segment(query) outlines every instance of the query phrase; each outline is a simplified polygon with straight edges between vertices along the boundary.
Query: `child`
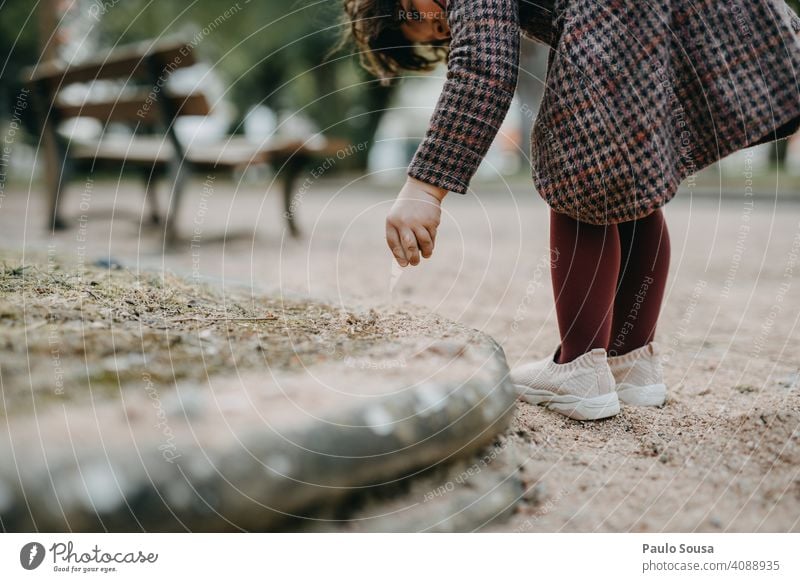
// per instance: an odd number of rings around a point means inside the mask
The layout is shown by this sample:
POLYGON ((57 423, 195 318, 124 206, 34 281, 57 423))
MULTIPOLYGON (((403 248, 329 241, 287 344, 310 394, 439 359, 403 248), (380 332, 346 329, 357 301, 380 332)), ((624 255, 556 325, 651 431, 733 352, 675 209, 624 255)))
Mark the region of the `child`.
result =
POLYGON ((550 357, 513 369, 511 378, 524 399, 580 420, 602 419, 619 413, 619 400, 630 405, 663 405, 666 393, 654 334, 667 279, 671 247, 662 208, 674 196, 681 180, 738 149, 789 137, 799 126, 800 21, 782 0, 650 0, 378 0, 344 0, 351 33, 360 48, 362 65, 385 81, 403 70, 428 70, 447 53, 447 79, 425 136, 408 169, 408 178, 386 220, 386 240, 400 266, 415 265, 433 253, 440 216, 440 204, 448 191, 464 193, 508 111, 517 83, 520 33, 550 45, 545 95, 532 131, 532 177, 539 193, 549 205, 552 275, 561 343, 550 357))

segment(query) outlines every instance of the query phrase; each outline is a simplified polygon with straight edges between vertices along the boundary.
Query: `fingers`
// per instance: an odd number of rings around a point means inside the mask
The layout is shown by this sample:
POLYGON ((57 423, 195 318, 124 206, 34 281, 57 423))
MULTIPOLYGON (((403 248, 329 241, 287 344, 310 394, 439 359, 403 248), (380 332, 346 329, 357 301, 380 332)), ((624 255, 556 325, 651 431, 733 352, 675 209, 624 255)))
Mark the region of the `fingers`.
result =
POLYGON ((437 230, 437 226, 433 225, 435 226, 428 226, 427 228, 429 235, 430 235, 433 246, 435 247, 436 242, 437 230))
POLYGON ((399 234, 402 247, 405 252, 405 257, 410 265, 415 266, 419 264, 420 260, 419 250, 417 240, 413 230, 407 227, 405 227, 400 229, 399 234))
POLYGON ((386 237, 387 243, 392 253, 400 266, 403 267, 407 266, 408 262, 403 249, 397 229, 392 224, 387 224, 386 229, 386 237))
POLYGON ((417 243, 422 255, 422 257, 427 259, 432 256, 434 247, 433 239, 428 229, 424 227, 418 227, 413 230, 416 237, 417 243))

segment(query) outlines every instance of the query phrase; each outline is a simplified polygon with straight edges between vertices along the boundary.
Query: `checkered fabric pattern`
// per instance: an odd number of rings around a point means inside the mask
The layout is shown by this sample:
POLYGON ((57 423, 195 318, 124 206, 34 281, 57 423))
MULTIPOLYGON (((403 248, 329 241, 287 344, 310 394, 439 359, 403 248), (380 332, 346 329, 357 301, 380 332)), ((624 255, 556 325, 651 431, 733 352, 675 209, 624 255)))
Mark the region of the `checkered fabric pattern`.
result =
POLYGON ((517 76, 518 44, 515 26, 525 35, 539 29, 538 38, 551 44, 545 94, 532 134, 532 177, 542 198, 555 210, 591 224, 611 224, 643 218, 673 198, 681 181, 740 148, 789 136, 800 126, 800 20, 782 0, 648 0, 556 0, 549 25, 541 23, 545 13, 536 11, 537 25, 519 19, 532 17, 522 9, 525 0, 450 0, 450 22, 454 52, 448 64, 448 79, 425 138, 407 171, 410 176, 463 194, 508 111, 517 76))
POLYGON ((450 0, 448 4, 448 21, 451 37, 447 76, 444 87, 433 114, 428 130, 407 171, 410 176, 453 192, 466 193, 470 181, 485 155, 504 119, 514 96, 518 77, 520 30, 517 0, 450 0))

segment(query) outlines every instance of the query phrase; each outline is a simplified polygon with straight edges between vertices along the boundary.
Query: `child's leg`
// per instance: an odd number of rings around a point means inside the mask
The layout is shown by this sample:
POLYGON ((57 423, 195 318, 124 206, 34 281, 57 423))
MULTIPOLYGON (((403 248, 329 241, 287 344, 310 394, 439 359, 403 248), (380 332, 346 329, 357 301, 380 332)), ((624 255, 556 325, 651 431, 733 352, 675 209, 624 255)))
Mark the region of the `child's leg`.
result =
POLYGON ((566 363, 598 347, 608 349, 611 334, 614 300, 620 264, 620 246, 619 233, 616 225, 600 226, 579 222, 566 215, 557 213, 550 209, 551 274, 553 283, 561 345, 556 355, 556 363, 566 363))
POLYGON ((653 339, 666 285, 670 259, 670 242, 667 226, 661 208, 643 219, 618 224, 622 257, 614 309, 613 330, 608 350, 610 355, 621 355, 645 345, 653 339))

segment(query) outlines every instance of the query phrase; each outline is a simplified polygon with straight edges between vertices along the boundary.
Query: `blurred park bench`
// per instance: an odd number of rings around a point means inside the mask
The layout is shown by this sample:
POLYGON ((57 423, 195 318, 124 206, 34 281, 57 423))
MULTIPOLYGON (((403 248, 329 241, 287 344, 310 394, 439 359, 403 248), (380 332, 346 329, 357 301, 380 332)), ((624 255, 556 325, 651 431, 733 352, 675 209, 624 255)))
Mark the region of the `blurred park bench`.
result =
POLYGON ((345 141, 328 139, 318 135, 311 139, 303 136, 272 138, 261 143, 254 143, 243 136, 229 136, 216 143, 182 143, 175 131, 176 120, 182 116, 209 116, 213 107, 202 92, 175 93, 167 88, 167 80, 175 70, 197 64, 196 56, 190 44, 179 42, 147 42, 118 48, 103 57, 71 65, 55 62, 43 62, 24 72, 24 82, 32 88, 34 106, 41 131, 48 170, 49 225, 53 230, 67 227, 60 210, 65 187, 79 168, 92 173, 107 166, 134 171, 144 179, 144 192, 150 211, 150 221, 155 224, 163 223, 165 242, 170 245, 178 240, 176 221, 189 173, 201 171, 209 172, 243 170, 253 165, 270 164, 282 179, 282 195, 287 226, 292 236, 299 235, 293 202, 298 175, 315 159, 335 154, 348 145, 345 141), (121 123, 131 130, 131 136, 109 136, 105 129, 97 140, 80 140, 59 130, 60 123, 75 118, 92 118, 107 126, 109 122, 121 123), (113 91, 89 91, 81 102, 62 98, 64 89, 77 83, 94 84, 99 81, 112 82, 113 91), (159 207, 155 187, 156 180, 166 178, 171 187, 167 207, 162 217, 159 207))

